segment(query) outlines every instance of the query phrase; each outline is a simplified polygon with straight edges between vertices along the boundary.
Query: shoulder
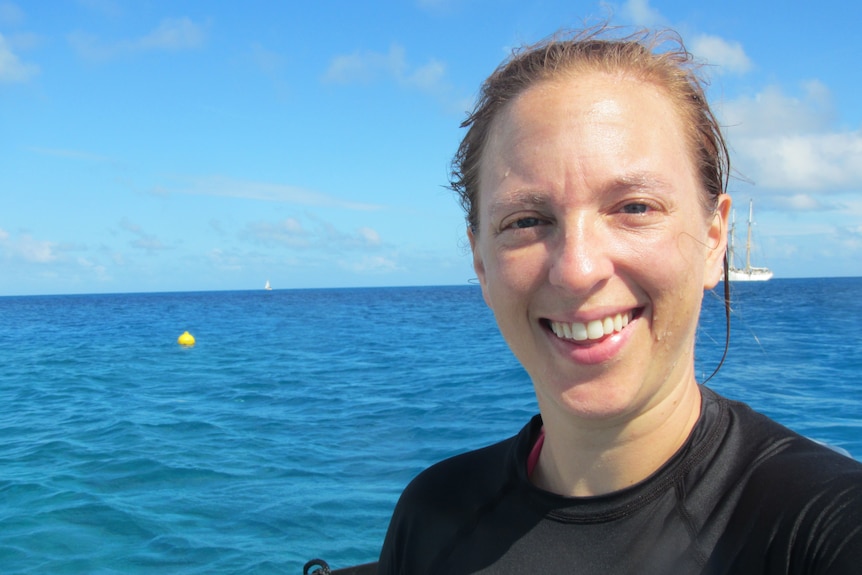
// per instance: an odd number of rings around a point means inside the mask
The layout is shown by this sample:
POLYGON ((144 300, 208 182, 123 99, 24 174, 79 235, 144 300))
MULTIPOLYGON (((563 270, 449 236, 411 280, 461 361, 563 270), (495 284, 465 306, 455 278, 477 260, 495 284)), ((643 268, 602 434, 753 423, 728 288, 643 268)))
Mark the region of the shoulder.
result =
POLYGON ((740 565, 757 565, 758 570, 766 564, 805 565, 804 573, 819 573, 836 567, 835 573, 858 572, 841 570, 862 561, 862 523, 862 463, 798 434, 743 404, 718 397, 717 401, 724 404, 728 423, 722 446, 721 467, 730 471, 724 480, 737 494, 732 514, 719 547, 719 555, 736 557, 740 565))
POLYGON ((507 483, 512 481, 519 435, 489 446, 455 456, 432 465, 413 479, 404 490, 396 507, 395 517, 407 518, 420 515, 425 523, 437 516, 449 519, 466 515, 502 490, 507 483))
POLYGON ((521 451, 526 451, 536 419, 517 435, 499 443, 452 457, 435 464, 423 471, 410 482, 401 495, 393 513, 380 557, 381 573, 419 573, 421 568, 427 568, 455 542, 462 531, 472 525, 474 517, 498 498, 520 479, 518 468, 521 451))
POLYGON ((498 490, 511 474, 507 468, 514 463, 511 456, 517 436, 483 448, 458 455, 434 464, 422 472, 408 484, 400 498, 409 504, 435 507, 450 506, 461 508, 485 494, 498 490))
POLYGON ((723 434, 719 451, 726 458, 732 459, 749 477, 749 482, 777 485, 787 489, 819 488, 836 480, 852 483, 859 480, 862 473, 862 463, 801 435, 751 408, 744 403, 727 399, 709 390, 705 390, 704 396, 707 403, 717 407, 717 419, 725 420, 720 426, 723 434))

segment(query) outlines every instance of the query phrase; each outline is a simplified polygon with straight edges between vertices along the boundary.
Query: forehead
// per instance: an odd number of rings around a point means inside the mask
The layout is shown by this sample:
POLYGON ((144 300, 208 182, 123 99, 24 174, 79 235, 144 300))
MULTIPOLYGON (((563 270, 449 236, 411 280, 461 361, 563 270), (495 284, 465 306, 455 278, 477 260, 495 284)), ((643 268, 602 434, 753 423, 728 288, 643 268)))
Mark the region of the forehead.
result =
POLYGON ((479 168, 480 187, 495 186, 495 181, 513 171, 540 173, 585 171, 626 179, 654 171, 674 171, 693 172, 693 164, 681 118, 667 94, 654 85, 625 75, 590 72, 541 83, 530 88, 508 103, 493 121, 479 168))
POLYGON ((682 119, 671 99, 664 90, 652 83, 640 80, 624 73, 609 73, 590 71, 569 74, 533 85, 506 104, 493 121, 489 133, 491 144, 503 137, 516 137, 521 133, 526 134, 558 126, 561 120, 580 120, 580 126, 619 125, 628 131, 653 130, 663 126, 665 130, 674 132, 673 136, 682 136, 683 131, 682 119))

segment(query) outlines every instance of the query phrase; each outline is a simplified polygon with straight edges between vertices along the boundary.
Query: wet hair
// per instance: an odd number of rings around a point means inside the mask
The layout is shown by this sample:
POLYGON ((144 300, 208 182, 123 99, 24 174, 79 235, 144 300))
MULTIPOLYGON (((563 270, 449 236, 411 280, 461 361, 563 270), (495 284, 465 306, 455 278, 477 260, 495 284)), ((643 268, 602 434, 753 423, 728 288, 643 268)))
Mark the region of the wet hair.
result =
POLYGON ((715 207, 718 195, 726 191, 729 166, 727 148, 719 126, 705 98, 702 79, 696 73, 697 67, 691 54, 686 50, 680 37, 671 31, 652 32, 645 30, 620 38, 611 36, 617 29, 602 26, 571 34, 558 34, 536 44, 518 49, 489 76, 483 84, 475 107, 460 127, 468 129, 453 159, 449 185, 458 195, 471 230, 478 233, 478 208, 479 170, 484 150, 495 120, 511 101, 535 85, 573 77, 585 72, 600 72, 629 78, 654 85, 668 97, 680 117, 704 193, 704 205, 710 214, 715 207))
MULTIPOLYGON (((603 25, 576 32, 559 33, 536 44, 517 49, 484 82, 473 110, 460 127, 468 129, 453 159, 449 185, 457 194, 472 233, 479 233, 478 208, 480 164, 495 121, 508 104, 529 89, 539 84, 574 78, 583 73, 600 72, 650 84, 666 95, 679 116, 702 190, 701 198, 706 214, 713 214, 719 195, 726 192, 730 167, 727 147, 719 125, 707 102, 704 91, 705 80, 698 75, 698 66, 677 33, 667 30, 655 32, 643 30, 627 35, 619 35, 619 29, 603 25)), ((726 355, 730 329, 729 316, 728 253, 724 262, 724 295, 727 324, 726 355)))

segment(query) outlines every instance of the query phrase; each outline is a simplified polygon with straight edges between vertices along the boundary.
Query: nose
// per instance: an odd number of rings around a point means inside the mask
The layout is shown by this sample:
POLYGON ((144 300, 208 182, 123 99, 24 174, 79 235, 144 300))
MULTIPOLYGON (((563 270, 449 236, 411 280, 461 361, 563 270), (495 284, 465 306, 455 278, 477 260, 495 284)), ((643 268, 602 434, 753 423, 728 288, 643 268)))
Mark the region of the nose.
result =
POLYGON ((550 258, 549 281, 554 286, 573 293, 588 293, 607 280, 613 274, 614 268, 611 238, 603 229, 600 216, 581 212, 562 221, 550 247, 550 258))

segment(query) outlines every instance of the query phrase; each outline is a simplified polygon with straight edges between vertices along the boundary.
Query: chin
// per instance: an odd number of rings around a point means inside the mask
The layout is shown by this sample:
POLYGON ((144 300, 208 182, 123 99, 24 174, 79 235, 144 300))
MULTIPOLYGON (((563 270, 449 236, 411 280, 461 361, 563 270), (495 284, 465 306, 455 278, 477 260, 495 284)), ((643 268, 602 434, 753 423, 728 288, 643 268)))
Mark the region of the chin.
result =
POLYGON ((557 393, 556 401, 560 407, 579 419, 599 421, 619 418, 636 412, 638 407, 638 400, 636 390, 604 384, 594 381, 579 384, 557 393))

